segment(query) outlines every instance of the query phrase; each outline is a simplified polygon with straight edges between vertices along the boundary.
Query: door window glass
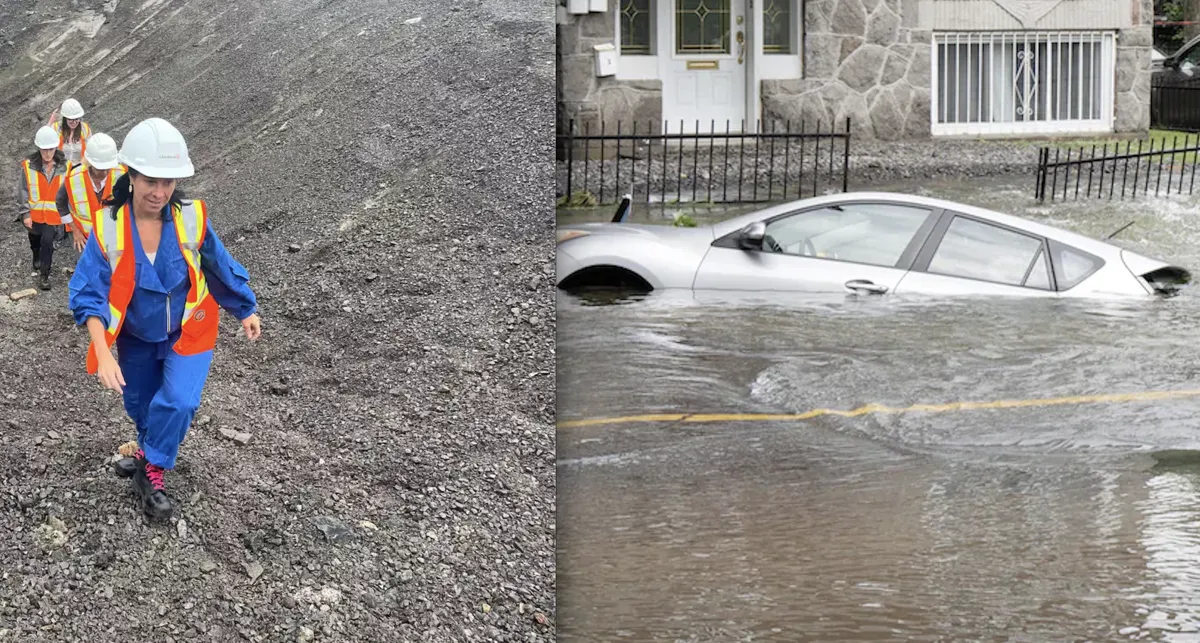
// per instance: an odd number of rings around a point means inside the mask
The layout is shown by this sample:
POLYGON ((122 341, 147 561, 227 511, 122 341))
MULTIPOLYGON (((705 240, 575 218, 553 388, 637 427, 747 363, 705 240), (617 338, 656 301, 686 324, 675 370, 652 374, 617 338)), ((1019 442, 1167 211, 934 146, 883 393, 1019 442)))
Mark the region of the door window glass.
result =
POLYGON ((731 0, 676 0, 675 28, 676 32, 676 51, 680 54, 730 54, 731 0))
POLYGON ((912 206, 861 203, 830 206, 801 212, 773 221, 767 225, 763 249, 767 251, 890 267, 895 266, 919 229, 930 215, 930 210, 912 206))
POLYGON ((1038 238, 962 217, 955 217, 941 241, 928 267, 926 272, 949 276, 976 279, 1018 286, 1022 285, 1033 261, 1038 255, 1042 247, 1042 241, 1038 238))
POLYGON ((653 13, 650 0, 620 0, 620 55, 653 55, 652 45, 653 39, 653 13))

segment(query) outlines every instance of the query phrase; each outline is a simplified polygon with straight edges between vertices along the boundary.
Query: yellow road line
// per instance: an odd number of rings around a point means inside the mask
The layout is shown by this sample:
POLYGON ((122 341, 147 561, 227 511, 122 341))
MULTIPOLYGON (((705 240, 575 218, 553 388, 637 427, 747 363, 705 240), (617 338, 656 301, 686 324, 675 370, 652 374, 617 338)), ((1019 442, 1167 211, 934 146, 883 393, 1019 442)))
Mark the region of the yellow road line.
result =
POLYGON ((1050 398, 960 402, 937 404, 917 404, 905 407, 893 407, 877 404, 869 404, 849 411, 821 408, 797 414, 711 413, 684 413, 650 414, 595 418, 565 421, 557 424, 558 428, 573 428, 591 426, 636 423, 671 422, 701 423, 753 421, 800 421, 828 415, 847 417, 856 417, 872 413, 893 414, 916 412, 935 413, 953 411, 1043 407, 1051 406, 1165 400, 1193 397, 1200 397, 1200 388, 1183 390, 1149 391, 1050 398))

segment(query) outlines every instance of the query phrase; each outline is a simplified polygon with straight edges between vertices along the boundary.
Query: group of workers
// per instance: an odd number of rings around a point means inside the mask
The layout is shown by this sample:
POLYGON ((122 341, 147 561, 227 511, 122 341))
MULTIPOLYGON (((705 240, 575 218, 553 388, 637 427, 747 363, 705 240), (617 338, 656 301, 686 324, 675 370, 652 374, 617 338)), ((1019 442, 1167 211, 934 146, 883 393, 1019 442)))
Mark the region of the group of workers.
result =
POLYGON ((115 473, 130 480, 143 512, 153 520, 170 518, 174 504, 166 493, 165 473, 174 468, 179 450, 202 398, 219 332, 219 306, 236 317, 250 341, 261 335, 256 296, 248 286, 249 272, 230 255, 212 227, 204 200, 186 198, 176 186, 179 179, 193 176, 194 170, 183 135, 161 117, 142 120, 127 133, 119 150, 113 137, 101 132, 92 133, 79 102, 71 97, 33 136, 37 151, 21 162, 21 194, 34 268, 41 290, 48 290, 55 242, 69 233, 79 256, 69 283, 69 303, 76 325, 85 326, 90 338, 85 367, 105 387, 122 394, 125 410, 136 426, 138 451, 114 464, 115 473))
POLYGON ((112 187, 125 170, 119 162, 116 143, 109 135, 102 133, 92 134, 90 125, 82 120, 85 113, 79 101, 71 97, 51 114, 49 122, 36 131, 34 142, 38 150, 21 161, 21 174, 18 181, 19 203, 30 244, 33 276, 40 276, 40 289, 49 290, 55 242, 72 235, 76 252, 81 252, 92 227, 90 214, 100 207, 100 202, 110 197, 112 187))

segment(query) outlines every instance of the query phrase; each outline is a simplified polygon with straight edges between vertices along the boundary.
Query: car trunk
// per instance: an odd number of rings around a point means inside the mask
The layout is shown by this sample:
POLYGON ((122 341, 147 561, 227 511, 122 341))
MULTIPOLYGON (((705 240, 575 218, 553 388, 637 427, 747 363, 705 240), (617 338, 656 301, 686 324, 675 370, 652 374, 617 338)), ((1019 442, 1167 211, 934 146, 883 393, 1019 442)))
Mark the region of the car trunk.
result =
POLYGON ((1167 295, 1176 293, 1180 287, 1189 284, 1193 278, 1190 271, 1185 268, 1154 259, 1124 249, 1120 252, 1122 260, 1127 268, 1136 276, 1144 280, 1154 293, 1167 295))

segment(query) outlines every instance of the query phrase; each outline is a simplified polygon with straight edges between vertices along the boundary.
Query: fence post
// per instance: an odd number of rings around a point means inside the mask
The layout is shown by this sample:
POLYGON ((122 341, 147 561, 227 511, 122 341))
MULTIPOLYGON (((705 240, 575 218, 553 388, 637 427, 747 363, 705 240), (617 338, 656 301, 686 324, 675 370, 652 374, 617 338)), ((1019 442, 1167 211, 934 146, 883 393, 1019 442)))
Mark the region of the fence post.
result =
POLYGON ((566 194, 568 202, 569 203, 572 196, 573 151, 574 145, 574 118, 569 119, 567 137, 567 158, 568 170, 566 194))
POLYGON ((1043 146, 1038 150, 1038 161, 1037 170, 1035 174, 1035 200, 1041 203, 1044 199, 1044 194, 1045 160, 1047 148, 1043 146))
POLYGON ((846 119, 846 131, 844 141, 843 168, 843 178, 842 185, 843 193, 848 192, 848 171, 849 155, 851 131, 851 120, 849 116, 846 119))

